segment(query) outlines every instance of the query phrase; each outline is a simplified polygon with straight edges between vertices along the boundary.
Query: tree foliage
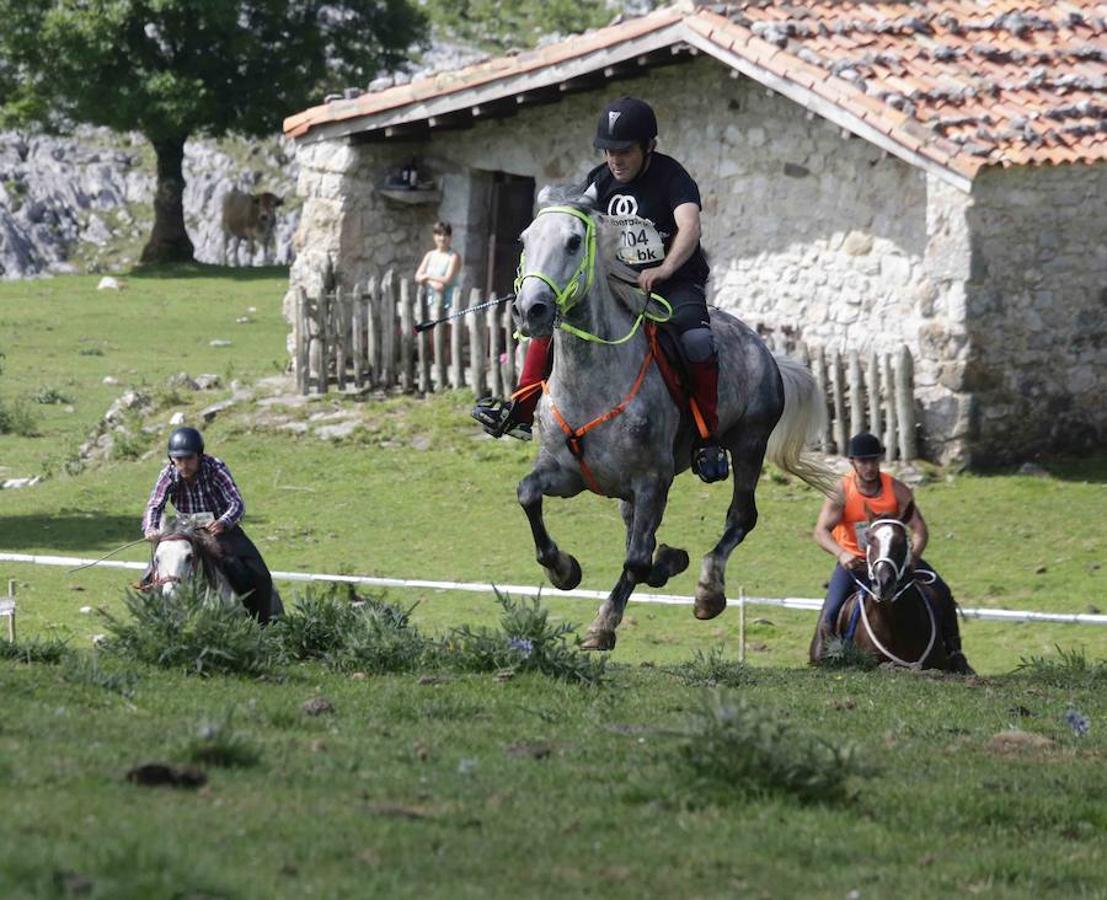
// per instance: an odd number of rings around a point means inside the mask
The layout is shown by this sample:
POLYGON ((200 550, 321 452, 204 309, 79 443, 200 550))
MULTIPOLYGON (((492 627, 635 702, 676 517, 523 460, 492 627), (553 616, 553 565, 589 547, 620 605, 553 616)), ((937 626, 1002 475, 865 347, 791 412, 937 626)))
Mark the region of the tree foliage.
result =
POLYGON ((426 19, 408 0, 97 0, 0 0, 0 87, 5 87, 2 112, 12 121, 86 122, 122 130, 139 130, 152 141, 202 133, 216 137, 230 131, 250 135, 272 134, 279 129, 283 117, 319 101, 328 89, 365 84, 382 68, 397 65, 424 33, 426 19))
POLYGON ((25 125, 38 121, 61 131, 75 121, 140 132, 154 145, 159 161, 154 231, 143 255, 143 261, 191 260, 193 250, 183 224, 181 159, 186 138, 197 133, 215 137, 231 132, 247 135, 276 134, 284 117, 320 101, 328 89, 365 84, 381 69, 396 66, 425 34, 426 19, 410 0, 32 0, 0 0, 0 124, 25 125))
POLYGON ((436 27, 443 32, 492 52, 498 52, 512 47, 532 46, 544 35, 553 33, 570 34, 609 24, 620 7, 612 5, 604 0, 426 0, 426 7, 436 27))

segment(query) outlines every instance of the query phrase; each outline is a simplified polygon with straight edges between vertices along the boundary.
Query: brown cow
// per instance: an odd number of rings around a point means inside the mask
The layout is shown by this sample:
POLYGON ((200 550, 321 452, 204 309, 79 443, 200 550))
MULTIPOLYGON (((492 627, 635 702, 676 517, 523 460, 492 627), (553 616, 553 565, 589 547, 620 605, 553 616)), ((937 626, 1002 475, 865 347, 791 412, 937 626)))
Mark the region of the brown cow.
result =
POLYGON ((276 208, 283 204, 283 199, 272 193, 249 194, 233 189, 224 195, 222 211, 223 246, 223 261, 226 265, 229 258, 237 262, 239 246, 243 239, 248 240, 249 258, 253 261, 255 241, 262 243, 262 264, 267 262, 273 241, 276 222, 276 208), (229 245, 233 239, 234 247, 233 253, 228 253, 229 245))

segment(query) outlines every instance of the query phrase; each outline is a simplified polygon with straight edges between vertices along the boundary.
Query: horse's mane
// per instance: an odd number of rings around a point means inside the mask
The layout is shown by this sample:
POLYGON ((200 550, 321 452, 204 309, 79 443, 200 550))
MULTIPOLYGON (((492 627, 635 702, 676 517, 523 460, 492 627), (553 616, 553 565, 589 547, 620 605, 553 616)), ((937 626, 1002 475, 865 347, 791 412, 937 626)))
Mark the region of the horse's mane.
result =
POLYGON ((214 536, 202 526, 186 520, 170 520, 166 529, 159 537, 158 544, 167 539, 186 539, 199 554, 205 575, 209 583, 215 583, 215 571, 222 571, 224 567, 224 558, 223 549, 214 536))
POLYGON ((539 193, 536 200, 539 210, 552 206, 568 206, 589 216, 596 224, 597 249, 596 262, 598 271, 619 303, 635 315, 641 313, 647 304, 646 296, 637 287, 637 272, 618 258, 617 252, 619 232, 607 216, 597 208, 594 196, 582 185, 546 185, 539 193))

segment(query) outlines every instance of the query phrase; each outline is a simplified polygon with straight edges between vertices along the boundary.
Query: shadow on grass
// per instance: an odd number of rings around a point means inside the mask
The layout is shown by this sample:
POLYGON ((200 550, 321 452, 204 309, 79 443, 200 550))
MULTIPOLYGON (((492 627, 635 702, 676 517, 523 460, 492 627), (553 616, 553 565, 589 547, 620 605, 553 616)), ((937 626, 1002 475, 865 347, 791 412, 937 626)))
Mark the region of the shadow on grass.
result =
POLYGON ((203 279, 221 278, 236 282, 245 282, 288 278, 289 266, 234 267, 194 262, 192 263, 172 263, 136 266, 126 276, 135 279, 203 279))
POLYGON ((106 552, 141 537, 141 514, 122 516, 93 511, 89 513, 0 516, 0 549, 15 553, 28 548, 44 548, 59 552, 106 552))
MULTIPOLYGON (((1107 450, 1099 450, 1084 456, 1063 456, 1043 457, 1032 464, 1043 470, 1047 476, 1060 481, 1101 484, 1107 483, 1107 450)), ((972 473, 980 477, 1007 477, 1027 474, 1020 471, 1022 465, 1014 465, 992 468, 980 468, 972 473)))

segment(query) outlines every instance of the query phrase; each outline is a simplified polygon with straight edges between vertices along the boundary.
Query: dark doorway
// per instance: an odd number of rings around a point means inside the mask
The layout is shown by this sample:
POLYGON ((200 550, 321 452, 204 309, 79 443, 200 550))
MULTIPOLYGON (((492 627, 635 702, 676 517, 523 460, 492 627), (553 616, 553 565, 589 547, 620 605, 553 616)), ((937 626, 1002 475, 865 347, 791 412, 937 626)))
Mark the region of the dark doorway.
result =
POLYGON ((491 202, 491 216, 488 249, 488 278, 485 288, 491 296, 503 296, 512 292, 522 245, 518 237, 532 220, 535 194, 535 182, 533 178, 512 175, 508 173, 495 172, 491 202))

